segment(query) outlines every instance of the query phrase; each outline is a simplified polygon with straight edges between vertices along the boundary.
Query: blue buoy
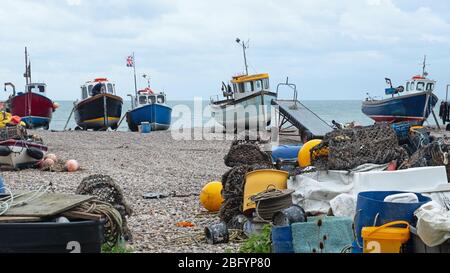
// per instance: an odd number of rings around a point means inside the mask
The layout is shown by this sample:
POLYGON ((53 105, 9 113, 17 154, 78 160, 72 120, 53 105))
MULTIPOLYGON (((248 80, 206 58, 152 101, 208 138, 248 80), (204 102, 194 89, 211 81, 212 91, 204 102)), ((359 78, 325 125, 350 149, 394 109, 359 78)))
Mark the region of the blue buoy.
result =
POLYGON ((294 253, 292 234, 291 226, 285 226, 281 227, 273 227, 272 230, 272 252, 275 253, 294 253))
POLYGON ((384 202, 384 199, 388 196, 405 192, 391 191, 385 192, 361 192, 358 196, 355 223, 355 228, 357 236, 357 240, 353 246, 353 252, 355 253, 362 252, 363 240, 361 236, 362 227, 379 226, 391 222, 401 220, 406 221, 413 225, 415 224, 414 213, 419 207, 431 201, 431 199, 418 193, 414 193, 418 196, 419 203, 394 203, 384 202))

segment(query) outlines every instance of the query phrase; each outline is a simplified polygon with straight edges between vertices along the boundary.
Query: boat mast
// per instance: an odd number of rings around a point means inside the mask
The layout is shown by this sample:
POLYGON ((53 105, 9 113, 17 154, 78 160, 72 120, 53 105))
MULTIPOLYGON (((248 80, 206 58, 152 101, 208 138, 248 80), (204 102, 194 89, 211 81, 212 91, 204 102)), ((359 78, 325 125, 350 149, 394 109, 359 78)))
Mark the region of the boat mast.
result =
POLYGON ((133 61, 134 77, 135 93, 137 97, 138 92, 137 88, 137 84, 136 69, 135 62, 136 64, 135 58, 135 54, 133 51, 133 61))
POLYGON ((426 65, 427 57, 428 56, 424 55, 423 68, 422 76, 425 77, 429 76, 428 75, 428 73, 426 71, 426 65))
POLYGON ((246 49, 248 49, 248 41, 247 44, 243 41, 241 42, 240 38, 237 38, 236 41, 238 44, 242 45, 243 51, 244 60, 246 75, 248 75, 248 67, 246 55, 246 49))
POLYGON ((24 76, 26 79, 26 83, 27 85, 31 83, 31 62, 29 62, 28 57, 27 47, 25 47, 25 71, 24 76))

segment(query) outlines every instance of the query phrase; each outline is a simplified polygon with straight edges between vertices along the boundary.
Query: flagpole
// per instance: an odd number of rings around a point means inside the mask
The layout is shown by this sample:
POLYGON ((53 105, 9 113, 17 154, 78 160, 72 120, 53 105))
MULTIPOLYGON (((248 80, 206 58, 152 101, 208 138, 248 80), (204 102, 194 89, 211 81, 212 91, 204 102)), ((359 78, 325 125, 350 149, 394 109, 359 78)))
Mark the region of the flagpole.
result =
POLYGON ((134 77, 135 91, 136 97, 138 93, 137 88, 137 81, 136 72, 136 68, 135 64, 136 64, 135 58, 135 54, 133 51, 133 61, 134 77))

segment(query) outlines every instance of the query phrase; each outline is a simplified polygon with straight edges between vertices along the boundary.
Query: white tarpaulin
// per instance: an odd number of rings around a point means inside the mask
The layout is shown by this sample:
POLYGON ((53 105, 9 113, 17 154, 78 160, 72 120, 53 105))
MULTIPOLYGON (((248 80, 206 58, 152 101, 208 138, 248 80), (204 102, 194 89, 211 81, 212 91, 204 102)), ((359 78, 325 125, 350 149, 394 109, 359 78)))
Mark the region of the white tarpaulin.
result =
MULTIPOLYGON (((393 171, 376 171, 358 172, 336 171, 321 171, 307 174, 299 175, 289 180, 287 188, 295 190, 293 197, 294 203, 303 207, 306 211, 314 214, 319 213, 328 213, 330 209, 330 201, 342 194, 348 194, 352 196, 356 199, 358 193, 366 191, 391 191, 424 192, 434 190, 439 186, 447 183, 446 167, 443 166, 435 167, 413 168, 405 170, 393 171)), ((351 207, 345 210, 352 210, 351 207)))

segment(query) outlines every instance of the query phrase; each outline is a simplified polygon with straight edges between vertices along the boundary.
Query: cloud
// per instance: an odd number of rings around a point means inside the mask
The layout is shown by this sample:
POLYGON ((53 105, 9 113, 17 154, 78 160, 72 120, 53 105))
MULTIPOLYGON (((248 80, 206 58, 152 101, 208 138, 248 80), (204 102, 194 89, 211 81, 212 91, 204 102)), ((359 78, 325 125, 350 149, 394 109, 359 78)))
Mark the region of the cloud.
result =
POLYGON ((80 0, 68 0, 66 1, 69 6, 77 6, 81 5, 82 1, 80 0))
POLYGON ((151 73, 155 89, 164 88, 171 98, 209 97, 218 93, 222 81, 243 70, 242 52, 234 41, 236 37, 251 40, 248 55, 252 72, 271 72, 273 85, 288 76, 302 85, 304 98, 362 98, 361 87, 382 90, 384 82, 380 79, 389 74, 402 80, 419 69, 417 64, 424 53, 438 60, 431 70, 446 81, 443 71, 445 60, 450 60, 450 54, 446 48, 450 40, 450 26, 440 0, 425 4, 390 0, 346 0, 336 1, 322 0, 248 1, 234 0, 225 1, 179 0, 91 1, 71 0, 64 1, 50 0, 37 1, 18 0, 4 2, 0 14, 0 26, 2 67, 0 78, 5 81, 22 82, 23 64, 23 46, 29 46, 35 77, 48 83, 51 96, 60 99, 76 99, 79 95, 79 85, 88 79, 99 76, 108 76, 115 80, 123 97, 133 88, 131 71, 125 67, 125 57, 135 50, 139 74, 151 73))

